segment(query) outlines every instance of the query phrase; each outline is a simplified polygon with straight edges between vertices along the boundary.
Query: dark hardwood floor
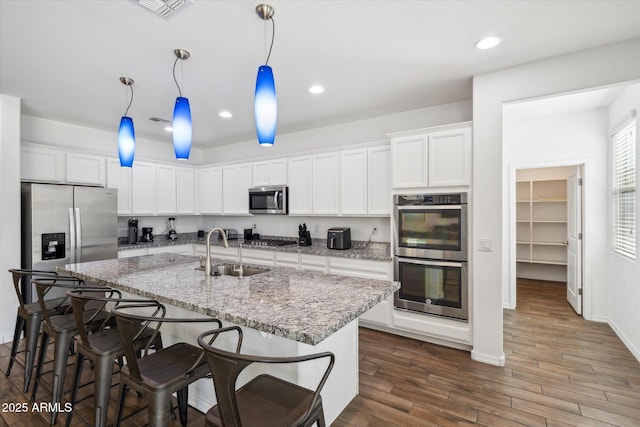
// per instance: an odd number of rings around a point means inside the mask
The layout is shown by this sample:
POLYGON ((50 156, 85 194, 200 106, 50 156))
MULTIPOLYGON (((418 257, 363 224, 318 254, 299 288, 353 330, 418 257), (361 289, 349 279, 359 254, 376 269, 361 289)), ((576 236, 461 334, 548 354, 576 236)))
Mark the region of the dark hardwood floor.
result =
MULTIPOLYGON (((503 426, 640 426, 640 364, 623 345, 608 325, 586 321, 572 311, 565 298, 565 287, 556 283, 523 280, 518 283, 518 309, 504 311, 504 348, 506 356, 506 367, 496 367, 472 361, 469 353, 366 329, 360 328, 360 393, 334 423, 336 427, 359 426, 454 426, 467 425, 503 426)), ((9 344, 0 346, 0 403, 28 402, 28 396, 21 393, 22 369, 17 364, 9 378, 4 376, 10 348, 9 344)), ((20 413, 2 411, 0 415, 0 426, 47 426, 46 414, 34 412, 20 413)), ((88 400, 76 405, 76 410, 87 419, 92 420, 92 402, 88 400)), ((189 414, 189 426, 204 426, 203 415, 193 409, 189 414)), ((140 426, 146 423, 144 412, 125 421, 123 426, 140 426)), ((145 405, 133 393, 129 393, 128 405, 133 408, 145 405)), ((113 417, 117 389, 113 388, 109 419, 113 417)), ((74 416, 73 426, 91 425, 74 416)), ((46 402, 47 394, 42 390, 38 395, 37 402, 46 402)), ((58 425, 64 425, 65 415, 58 419, 58 425)), ((84 395, 90 392, 90 386, 83 390, 84 395)))

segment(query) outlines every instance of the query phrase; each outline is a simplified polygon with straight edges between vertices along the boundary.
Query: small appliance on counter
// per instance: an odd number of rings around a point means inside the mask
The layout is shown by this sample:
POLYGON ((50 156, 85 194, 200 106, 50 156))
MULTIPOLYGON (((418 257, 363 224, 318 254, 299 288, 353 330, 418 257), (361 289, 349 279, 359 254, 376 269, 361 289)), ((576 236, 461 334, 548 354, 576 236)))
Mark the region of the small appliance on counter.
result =
POLYGON ((346 250, 351 248, 351 236, 349 227, 336 227, 334 228, 329 228, 327 234, 327 247, 330 249, 346 250))
POLYGON ((259 239, 259 234, 254 234, 254 229, 256 228, 256 224, 252 224, 251 228, 246 228, 243 230, 244 238, 245 241, 250 241, 255 239, 259 239))
MULTIPOLYGON (((225 234, 227 238, 227 240, 237 240, 238 238, 238 231, 234 229, 223 229, 225 234)), ((218 240, 223 240, 222 234, 218 233, 218 240)))
POLYGON ((312 242, 311 238, 310 233, 307 229, 306 223, 299 225, 299 229, 298 236, 299 234, 298 245, 301 246, 311 246, 312 242))
POLYGON ((141 241, 144 242, 153 242, 153 228, 151 227, 142 227, 142 232, 141 241))
POLYGON ((128 221, 128 241, 127 239, 128 244, 137 244, 138 242, 138 219, 134 218, 130 218, 128 221))
POLYGON ((168 238, 173 241, 174 241, 178 239, 178 235, 175 229, 175 217, 170 217, 168 220, 168 238))

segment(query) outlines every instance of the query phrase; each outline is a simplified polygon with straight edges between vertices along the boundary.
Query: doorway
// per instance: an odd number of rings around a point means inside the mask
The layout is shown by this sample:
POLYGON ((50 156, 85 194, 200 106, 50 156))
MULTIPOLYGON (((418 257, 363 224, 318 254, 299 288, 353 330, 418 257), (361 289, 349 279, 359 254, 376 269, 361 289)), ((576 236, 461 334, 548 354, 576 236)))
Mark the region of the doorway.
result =
POLYGON ((582 267, 583 179, 583 164, 572 164, 560 166, 531 167, 516 169, 514 174, 515 200, 513 208, 515 224, 511 248, 515 248, 514 265, 511 287, 511 293, 513 300, 512 309, 517 305, 517 283, 519 279, 538 280, 561 283, 566 287, 566 299, 577 314, 582 315, 582 296, 583 292, 582 267))

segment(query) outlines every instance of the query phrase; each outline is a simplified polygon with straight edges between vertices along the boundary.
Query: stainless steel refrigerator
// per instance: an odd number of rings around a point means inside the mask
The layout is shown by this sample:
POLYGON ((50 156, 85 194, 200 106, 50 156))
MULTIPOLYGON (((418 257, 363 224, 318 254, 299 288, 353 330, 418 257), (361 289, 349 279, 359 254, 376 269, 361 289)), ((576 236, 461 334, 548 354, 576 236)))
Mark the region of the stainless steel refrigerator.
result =
POLYGON ((48 184, 22 183, 22 268, 45 270, 54 270, 55 266, 90 261, 117 258, 117 189, 48 184))

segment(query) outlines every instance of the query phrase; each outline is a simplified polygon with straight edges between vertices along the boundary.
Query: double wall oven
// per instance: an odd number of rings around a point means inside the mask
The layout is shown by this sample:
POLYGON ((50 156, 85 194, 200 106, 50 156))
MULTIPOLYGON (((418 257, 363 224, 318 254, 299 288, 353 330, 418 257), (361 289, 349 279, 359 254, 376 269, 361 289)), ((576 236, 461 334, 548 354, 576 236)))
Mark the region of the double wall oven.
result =
POLYGON ((415 194, 394 196, 394 272, 395 280, 401 282, 401 288, 394 294, 394 307, 403 309, 468 321, 468 256, 467 252, 468 226, 468 206, 466 192, 453 194, 415 194))

